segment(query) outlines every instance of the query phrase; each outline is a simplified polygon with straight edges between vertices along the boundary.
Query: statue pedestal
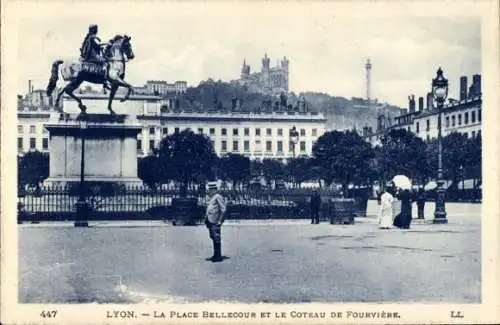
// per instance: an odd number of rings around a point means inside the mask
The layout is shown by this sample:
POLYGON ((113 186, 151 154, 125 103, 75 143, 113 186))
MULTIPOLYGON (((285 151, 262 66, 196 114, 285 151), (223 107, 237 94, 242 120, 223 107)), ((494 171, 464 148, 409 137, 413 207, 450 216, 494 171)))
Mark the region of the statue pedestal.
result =
POLYGON ((85 117, 71 114, 61 121, 59 114, 54 114, 45 126, 50 135, 49 149, 50 153, 50 170, 49 177, 44 181, 44 185, 65 185, 80 182, 82 141, 83 136, 85 140, 84 173, 84 182, 108 182, 129 185, 141 185, 142 181, 137 176, 137 135, 142 128, 133 117, 126 115, 94 114, 86 114, 85 117), (85 123, 86 127, 82 128, 85 123))

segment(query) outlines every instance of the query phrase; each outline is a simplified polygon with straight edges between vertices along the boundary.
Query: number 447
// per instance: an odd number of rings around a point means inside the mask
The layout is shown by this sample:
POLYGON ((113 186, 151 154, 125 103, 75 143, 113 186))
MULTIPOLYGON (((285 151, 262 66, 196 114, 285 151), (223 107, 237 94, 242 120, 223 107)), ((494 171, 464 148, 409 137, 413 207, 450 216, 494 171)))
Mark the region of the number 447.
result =
POLYGON ((41 317, 44 318, 55 318, 57 314, 57 311, 56 310, 52 310, 50 311, 42 311, 40 314, 41 317))

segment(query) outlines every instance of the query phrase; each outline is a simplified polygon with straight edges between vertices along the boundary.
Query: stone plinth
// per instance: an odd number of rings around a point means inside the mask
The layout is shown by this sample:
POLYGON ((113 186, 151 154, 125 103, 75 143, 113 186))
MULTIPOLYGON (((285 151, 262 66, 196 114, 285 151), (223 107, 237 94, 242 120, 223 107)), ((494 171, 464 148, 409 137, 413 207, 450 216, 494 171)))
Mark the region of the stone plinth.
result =
POLYGON ((50 135, 49 149, 50 153, 50 171, 49 176, 44 183, 48 185, 63 185, 80 181, 82 140, 83 135, 85 139, 85 169, 84 173, 86 182, 111 182, 123 184, 143 184, 137 176, 137 134, 141 131, 141 127, 134 119, 127 115, 89 114, 85 115, 86 127, 82 128, 82 116, 70 115, 61 121, 59 114, 54 114, 45 126, 50 135))

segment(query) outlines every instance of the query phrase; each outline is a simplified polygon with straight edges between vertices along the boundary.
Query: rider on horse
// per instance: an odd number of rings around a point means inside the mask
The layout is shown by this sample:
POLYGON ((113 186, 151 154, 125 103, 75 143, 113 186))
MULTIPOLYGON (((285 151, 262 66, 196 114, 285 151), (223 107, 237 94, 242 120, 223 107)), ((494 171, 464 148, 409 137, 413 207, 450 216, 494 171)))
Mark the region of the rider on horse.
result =
POLYGON ((56 88, 60 73, 67 83, 59 92, 56 99, 56 107, 59 107, 59 103, 63 95, 66 94, 77 102, 82 113, 85 113, 86 107, 80 98, 73 93, 83 82, 89 82, 95 84, 100 84, 111 90, 108 102, 108 110, 113 113, 111 106, 113 100, 119 87, 123 87, 127 88, 127 92, 121 101, 125 101, 129 99, 134 87, 124 80, 125 76, 125 68, 127 60, 132 60, 135 56, 130 42, 131 37, 124 35, 117 35, 106 44, 100 44, 100 40, 97 36, 97 25, 91 25, 80 50, 81 57, 80 60, 55 60, 52 64, 51 73, 46 90, 47 95, 50 96, 56 88), (100 49, 105 46, 104 52, 100 49))
POLYGON ((82 60, 89 62, 103 62, 104 59, 101 53, 101 47, 106 44, 101 44, 101 39, 97 36, 98 30, 98 25, 90 25, 89 30, 82 43, 82 46, 80 50, 82 60))
MULTIPOLYGON (((107 66, 105 58, 103 54, 103 47, 109 46, 109 43, 100 43, 101 39, 97 36, 98 30, 98 26, 95 24, 91 24, 89 28, 88 32, 83 41, 80 49, 81 59, 84 62, 95 64, 97 67, 97 69, 90 67, 91 71, 96 72, 99 74, 107 74, 107 66)), ((104 90, 110 88, 109 84, 106 81, 103 85, 104 90)))

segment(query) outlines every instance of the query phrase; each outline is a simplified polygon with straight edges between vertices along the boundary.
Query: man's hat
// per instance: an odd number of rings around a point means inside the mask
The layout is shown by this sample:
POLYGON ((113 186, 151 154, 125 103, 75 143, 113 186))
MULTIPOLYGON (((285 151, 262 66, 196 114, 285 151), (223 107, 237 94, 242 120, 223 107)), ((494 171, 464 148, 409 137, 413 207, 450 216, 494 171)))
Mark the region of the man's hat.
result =
POLYGON ((90 30, 94 29, 98 27, 97 24, 92 24, 90 25, 89 26, 89 30, 90 30))
POLYGON ((208 182, 207 186, 209 190, 215 189, 215 191, 218 187, 218 182, 216 181, 210 181, 212 182, 208 182))

